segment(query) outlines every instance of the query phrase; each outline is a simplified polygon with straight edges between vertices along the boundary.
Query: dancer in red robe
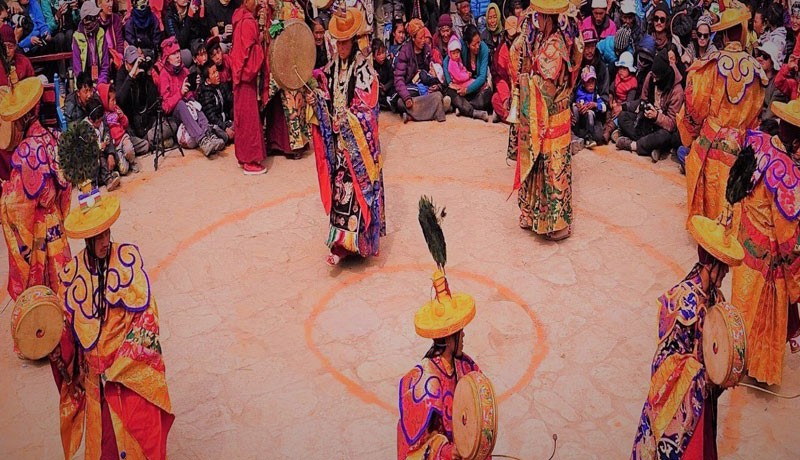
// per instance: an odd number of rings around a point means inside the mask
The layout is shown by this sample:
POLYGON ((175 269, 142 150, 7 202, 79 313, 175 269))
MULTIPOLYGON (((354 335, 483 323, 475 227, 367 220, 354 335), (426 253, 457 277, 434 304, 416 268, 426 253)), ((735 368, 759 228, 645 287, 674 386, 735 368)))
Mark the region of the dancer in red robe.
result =
POLYGON ((265 65, 265 52, 261 44, 258 25, 255 15, 258 5, 257 0, 244 0, 243 4, 235 11, 233 18, 233 44, 231 54, 233 73, 234 111, 234 129, 237 134, 235 141, 235 154, 246 175, 257 175, 266 173, 267 169, 261 164, 267 156, 261 124, 257 99, 258 91, 258 75, 265 65))

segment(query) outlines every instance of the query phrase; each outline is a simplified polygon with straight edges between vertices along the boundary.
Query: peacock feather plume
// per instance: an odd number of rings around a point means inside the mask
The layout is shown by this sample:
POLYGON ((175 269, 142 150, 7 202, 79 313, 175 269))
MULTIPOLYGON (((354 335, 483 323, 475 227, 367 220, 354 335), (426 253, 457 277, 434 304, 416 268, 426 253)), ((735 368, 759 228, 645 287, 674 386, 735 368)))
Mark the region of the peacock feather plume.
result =
POLYGON ((726 198, 729 203, 735 204, 743 199, 751 192, 753 187, 752 178, 757 165, 757 161, 755 156, 755 152, 752 146, 746 146, 739 154, 730 171, 726 191, 726 198))
POLYGON ((446 215, 445 207, 439 210, 434 206, 431 198, 423 195, 420 199, 419 204, 419 214, 418 218, 422 231, 430 252, 439 269, 443 271, 446 263, 446 244, 443 232, 440 224, 446 215))
POLYGON ((96 134, 92 126, 85 122, 78 122, 69 127, 59 138, 58 147, 59 166, 67 180, 74 185, 78 186, 86 181, 94 179, 96 175, 100 153, 96 134))

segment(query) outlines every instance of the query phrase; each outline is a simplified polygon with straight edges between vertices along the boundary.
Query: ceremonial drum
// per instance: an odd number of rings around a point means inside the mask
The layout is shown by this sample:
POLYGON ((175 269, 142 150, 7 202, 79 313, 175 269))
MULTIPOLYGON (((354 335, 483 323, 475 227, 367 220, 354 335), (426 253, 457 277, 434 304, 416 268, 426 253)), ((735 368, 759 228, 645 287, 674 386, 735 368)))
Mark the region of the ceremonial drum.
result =
POLYGON ((482 373, 478 371, 473 371, 460 379, 456 387, 453 403, 453 437, 458 454, 466 460, 483 460, 489 457, 493 450, 497 435, 497 403, 493 387, 489 379, 482 373))
POLYGON ((37 360, 46 356, 54 350, 59 343, 64 325, 64 319, 61 305, 55 293, 49 288, 41 285, 28 288, 17 298, 11 317, 11 331, 14 343, 22 357, 32 360, 37 360))
POLYGON ((269 61, 271 74, 278 86, 285 90, 297 90, 303 87, 312 76, 316 59, 316 49, 313 34, 310 28, 301 20, 289 20, 284 22, 284 28, 276 38, 272 40, 269 49, 269 61))
POLYGON ((710 380, 723 388, 729 388, 739 383, 746 369, 746 333, 744 321, 737 308, 729 303, 721 302, 708 310, 703 327, 703 348, 704 364, 710 380))

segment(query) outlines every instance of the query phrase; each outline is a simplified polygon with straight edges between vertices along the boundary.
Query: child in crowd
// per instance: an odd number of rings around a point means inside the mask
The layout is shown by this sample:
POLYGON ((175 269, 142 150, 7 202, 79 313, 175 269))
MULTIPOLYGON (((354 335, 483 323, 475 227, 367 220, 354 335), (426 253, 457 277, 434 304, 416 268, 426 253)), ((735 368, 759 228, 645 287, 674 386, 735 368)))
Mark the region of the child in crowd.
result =
POLYGON ((128 118, 116 104, 116 94, 115 87, 106 83, 102 83, 98 85, 98 93, 105 112, 104 115, 104 121, 107 126, 116 154, 116 161, 118 169, 121 175, 126 175, 131 171, 138 173, 140 168, 136 162, 134 145, 127 131, 128 127, 128 118))
POLYGON ((622 104, 626 102, 634 101, 637 95, 638 83, 636 76, 636 68, 634 65, 634 59, 631 53, 626 51, 621 54, 620 58, 615 64, 617 69, 616 76, 612 84, 610 94, 610 104, 611 110, 607 118, 603 135, 604 142, 608 144, 612 134, 616 128, 616 118, 622 110, 622 104))
POLYGON ((602 127, 600 116, 607 111, 607 105, 600 96, 596 93, 596 71, 592 65, 587 65, 581 71, 581 81, 578 87, 574 101, 572 105, 572 113, 573 133, 578 137, 584 139, 587 148, 593 147, 603 140, 602 133, 602 127))
POLYGON ((395 19, 392 24, 392 30, 390 38, 387 45, 388 57, 389 62, 393 64, 400 50, 406 39, 405 25, 401 19, 395 19))
POLYGON ((233 93, 221 85, 219 72, 217 66, 212 62, 207 62, 201 69, 200 73, 201 77, 201 84, 196 98, 202 107, 202 110, 209 122, 209 126, 219 138, 223 140, 228 145, 234 141, 235 135, 233 121, 233 93))
POLYGON ((109 129, 104 120, 105 116, 102 103, 98 100, 93 98, 87 102, 87 117, 84 121, 89 124, 95 132, 97 136, 97 142, 100 149, 100 156, 98 163, 97 177, 94 184, 98 187, 102 185, 106 185, 108 191, 112 191, 120 186, 120 175, 116 170, 117 166, 116 153, 109 129))
POLYGON ((450 87, 456 90, 463 88, 467 88, 474 80, 464 64, 461 60, 461 41, 457 36, 452 35, 448 44, 448 56, 449 54, 448 70, 451 82, 450 87))
POLYGON ((379 79, 379 103, 382 110, 392 110, 394 106, 394 102, 397 98, 397 93, 394 87, 394 70, 391 63, 388 58, 387 47, 380 39, 374 39, 372 43, 372 47, 374 55, 373 65, 376 73, 379 79))

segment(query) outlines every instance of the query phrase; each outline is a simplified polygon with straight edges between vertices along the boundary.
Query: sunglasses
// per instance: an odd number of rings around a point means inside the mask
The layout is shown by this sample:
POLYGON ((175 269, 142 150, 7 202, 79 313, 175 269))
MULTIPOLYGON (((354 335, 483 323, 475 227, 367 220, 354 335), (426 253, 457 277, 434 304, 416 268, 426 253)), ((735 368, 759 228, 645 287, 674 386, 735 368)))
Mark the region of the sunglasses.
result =
POLYGON ((700 39, 708 39, 710 36, 710 34, 706 33, 697 33, 697 38, 700 39))
POLYGON ((666 16, 654 16, 654 23, 662 23, 666 24, 667 20, 666 16))
POLYGON ((765 60, 768 60, 772 58, 766 53, 761 51, 757 51, 755 54, 755 57, 758 58, 765 60))

